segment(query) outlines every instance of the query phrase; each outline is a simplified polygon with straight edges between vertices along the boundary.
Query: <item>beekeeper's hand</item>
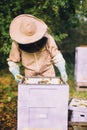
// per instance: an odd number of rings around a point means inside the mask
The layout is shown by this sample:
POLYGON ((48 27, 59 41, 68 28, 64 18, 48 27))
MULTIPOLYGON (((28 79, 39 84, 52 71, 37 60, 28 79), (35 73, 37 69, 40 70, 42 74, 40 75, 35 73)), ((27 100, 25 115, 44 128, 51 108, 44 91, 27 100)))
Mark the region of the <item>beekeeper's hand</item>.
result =
POLYGON ((57 62, 56 66, 58 69, 60 73, 61 77, 61 78, 65 84, 67 82, 68 78, 66 71, 65 65, 65 61, 62 61, 58 63, 57 62))
POLYGON ((14 76, 17 83, 21 82, 23 78, 24 77, 20 74, 15 74, 14 76))
POLYGON ((23 78, 23 77, 20 73, 20 69, 17 63, 10 61, 8 62, 9 70, 13 75, 17 83, 21 82, 23 78))

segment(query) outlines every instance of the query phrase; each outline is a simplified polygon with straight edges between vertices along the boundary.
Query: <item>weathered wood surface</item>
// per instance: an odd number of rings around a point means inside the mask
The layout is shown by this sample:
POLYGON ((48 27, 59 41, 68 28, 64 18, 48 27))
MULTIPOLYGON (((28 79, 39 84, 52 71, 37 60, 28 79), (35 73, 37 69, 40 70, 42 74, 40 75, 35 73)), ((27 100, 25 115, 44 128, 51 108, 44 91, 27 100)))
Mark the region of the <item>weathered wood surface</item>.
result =
POLYGON ((69 122, 68 125, 68 130, 87 130, 87 123, 81 122, 69 122))

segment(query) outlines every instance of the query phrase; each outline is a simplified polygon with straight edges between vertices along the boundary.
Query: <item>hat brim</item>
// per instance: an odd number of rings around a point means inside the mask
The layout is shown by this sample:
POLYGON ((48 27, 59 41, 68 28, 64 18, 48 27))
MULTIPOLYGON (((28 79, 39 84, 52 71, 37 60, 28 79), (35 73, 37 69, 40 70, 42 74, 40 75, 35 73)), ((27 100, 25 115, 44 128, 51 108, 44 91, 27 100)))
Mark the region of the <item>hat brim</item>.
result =
POLYGON ((45 34, 47 30, 47 25, 41 20, 31 15, 25 14, 21 14, 23 15, 20 15, 13 19, 13 20, 10 25, 10 29, 9 32, 10 30, 10 35, 12 39, 13 40, 14 40, 19 43, 23 44, 32 43, 41 39, 45 34), (20 27, 22 22, 25 18, 27 19, 31 19, 35 24, 37 28, 36 31, 36 33, 35 34, 30 36, 26 35, 20 31, 20 27))

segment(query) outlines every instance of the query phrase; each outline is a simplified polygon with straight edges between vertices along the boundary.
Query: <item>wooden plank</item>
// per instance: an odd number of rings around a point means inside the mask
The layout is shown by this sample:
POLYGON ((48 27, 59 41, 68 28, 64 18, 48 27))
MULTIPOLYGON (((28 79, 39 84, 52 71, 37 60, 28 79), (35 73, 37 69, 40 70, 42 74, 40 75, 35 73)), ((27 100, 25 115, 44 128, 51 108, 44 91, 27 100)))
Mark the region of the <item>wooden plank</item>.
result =
POLYGON ((68 130, 87 130, 87 123, 85 122, 69 122, 68 126, 68 130))
POLYGON ((76 90, 79 91, 87 91, 87 86, 81 85, 76 85, 76 90))

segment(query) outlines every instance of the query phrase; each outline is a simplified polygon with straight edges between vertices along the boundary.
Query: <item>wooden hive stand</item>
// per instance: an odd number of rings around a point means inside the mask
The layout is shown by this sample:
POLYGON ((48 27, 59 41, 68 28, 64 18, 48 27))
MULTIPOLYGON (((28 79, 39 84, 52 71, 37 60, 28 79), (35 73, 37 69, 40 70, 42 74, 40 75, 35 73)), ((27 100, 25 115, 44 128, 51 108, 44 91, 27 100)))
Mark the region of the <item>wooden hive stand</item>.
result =
POLYGON ((68 126, 68 130, 87 130, 87 123, 85 122, 69 122, 68 126))

